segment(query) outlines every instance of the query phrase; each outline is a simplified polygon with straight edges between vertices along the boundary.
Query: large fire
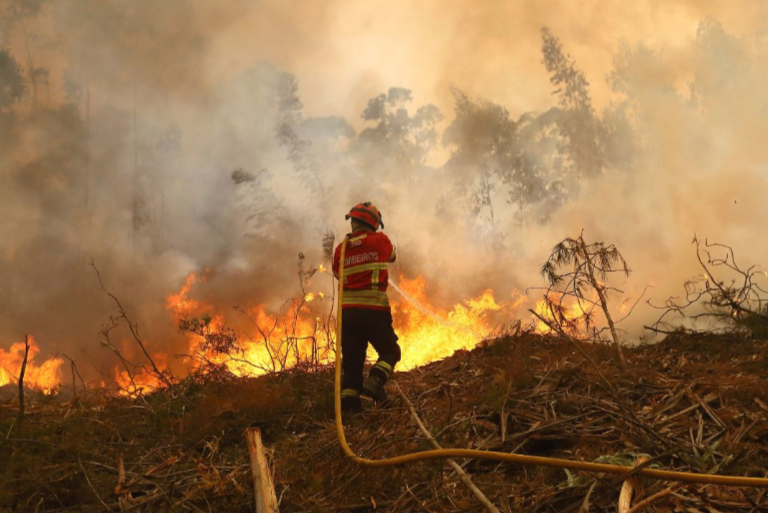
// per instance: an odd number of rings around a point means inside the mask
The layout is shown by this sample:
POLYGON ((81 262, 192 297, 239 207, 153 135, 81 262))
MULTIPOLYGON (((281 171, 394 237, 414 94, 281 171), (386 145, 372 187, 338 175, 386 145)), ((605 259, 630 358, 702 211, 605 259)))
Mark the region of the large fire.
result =
MULTIPOLYGON (((227 313, 220 307, 193 297, 195 284, 206 281, 208 270, 200 274, 192 273, 187 276, 178 291, 169 295, 165 301, 171 320, 185 331, 188 344, 188 369, 193 370, 210 365, 223 365, 236 376, 254 376, 304 365, 320 365, 332 363, 335 353, 335 293, 307 290, 275 312, 260 304, 238 309, 237 313, 227 313)), ((449 308, 435 307, 427 294, 428 285, 423 277, 411 279, 401 275, 391 283, 390 297, 395 327, 404 354, 398 369, 407 370, 449 356, 455 351, 472 349, 504 321, 521 317, 522 307, 529 299, 514 290, 507 300, 498 299, 490 288, 449 308)), ((47 391, 54 389, 61 381, 59 369, 64 361, 56 356, 38 365, 35 359, 40 351, 36 342, 30 338, 31 347, 25 380, 27 386, 47 391)), ((132 395, 162 387, 163 383, 146 365, 137 369, 116 366, 113 371, 114 382, 124 394, 132 395)), ((0 385, 15 383, 23 359, 24 343, 14 343, 8 351, 0 349, 0 385)), ((162 372, 168 369, 170 363, 168 354, 152 354, 154 362, 162 372)), ((534 307, 543 318, 552 319, 542 300, 534 307)), ((547 334, 551 330, 542 322, 534 319, 535 331, 547 334)), ((575 317, 584 313, 574 310, 567 315, 575 317)), ((315 270, 323 274, 327 271, 321 266, 315 270)), ((376 358, 372 347, 368 357, 376 358)))
MULTIPOLYGON (((47 360, 38 365, 35 360, 40 351, 39 347, 33 337, 29 336, 29 342, 30 346, 24 378, 24 385, 29 388, 41 390, 46 393, 51 392, 60 382, 59 368, 64 363, 61 358, 55 357, 47 360)), ((12 344, 8 352, 0 347, 0 386, 16 383, 24 360, 25 342, 18 342, 12 344)))
MULTIPOLYGON (((233 374, 255 376, 267 372, 292 367, 302 363, 319 364, 329 363, 334 359, 335 327, 332 297, 323 292, 306 292, 278 314, 269 314, 262 304, 240 311, 249 321, 251 335, 244 340, 240 338, 234 352, 226 354, 216 352, 207 341, 227 329, 222 315, 212 306, 187 298, 195 278, 190 274, 179 292, 168 297, 168 308, 177 315, 206 318, 203 327, 190 333, 190 354, 197 355, 196 364, 211 363, 224 364, 233 374)), ((447 310, 433 307, 427 296, 425 278, 408 279, 401 276, 390 294, 395 328, 403 351, 403 359, 398 367, 404 371, 450 355, 456 350, 473 348, 495 328, 494 322, 509 316, 526 301, 526 297, 515 292, 509 301, 497 301, 492 290, 486 290, 478 296, 464 301, 447 310)), ((369 357, 375 355, 371 347, 369 357)))
POLYGON ((392 300, 394 324, 404 354, 398 368, 410 369, 450 355, 457 350, 473 348, 494 329, 491 320, 493 312, 510 311, 518 307, 526 299, 514 293, 512 301, 500 303, 496 301, 493 290, 488 289, 478 296, 457 304, 449 311, 434 308, 426 296, 426 283, 423 277, 410 280, 401 276, 393 287, 397 291, 389 294, 392 300))

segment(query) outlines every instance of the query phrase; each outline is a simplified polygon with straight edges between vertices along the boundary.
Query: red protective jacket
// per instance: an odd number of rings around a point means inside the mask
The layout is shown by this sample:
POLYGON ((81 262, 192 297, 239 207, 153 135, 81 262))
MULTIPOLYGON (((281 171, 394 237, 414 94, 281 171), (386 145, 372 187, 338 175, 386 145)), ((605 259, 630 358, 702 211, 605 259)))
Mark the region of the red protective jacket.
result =
MULTIPOLYGON (((387 263, 396 261, 396 249, 387 236, 382 232, 358 231, 349 234, 345 253, 344 294, 342 308, 363 308, 389 311, 390 307, 387 295, 388 279, 387 263)), ((338 276, 341 248, 341 243, 335 250, 333 265, 334 276, 338 276)))

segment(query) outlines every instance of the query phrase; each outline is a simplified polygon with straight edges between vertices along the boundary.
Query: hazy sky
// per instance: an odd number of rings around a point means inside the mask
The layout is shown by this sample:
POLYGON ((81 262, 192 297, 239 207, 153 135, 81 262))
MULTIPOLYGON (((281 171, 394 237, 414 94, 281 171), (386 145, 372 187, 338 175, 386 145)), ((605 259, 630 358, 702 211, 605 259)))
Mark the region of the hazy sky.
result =
POLYGON ((699 23, 708 18, 718 19, 726 31, 737 36, 757 33, 767 25, 768 3, 762 0, 722 1, 494 1, 413 1, 396 0, 383 3, 364 0, 247 3, 235 0, 199 4, 198 16, 209 22, 212 32, 209 68, 214 78, 251 66, 255 57, 264 57, 297 76, 308 115, 343 114, 355 123, 367 99, 393 85, 412 88, 418 102, 435 102, 445 111, 451 108, 449 84, 507 106, 513 114, 552 105, 547 75, 541 64, 540 28, 548 26, 587 75, 598 107, 607 101, 608 89, 604 79, 619 42, 634 44, 640 41, 674 54, 695 38, 699 23))
MULTIPOLYGON (((693 234, 733 245, 745 264, 765 265, 766 244, 754 236, 765 230, 768 187, 766 156, 768 51, 768 1, 419 1, 115 0, 65 0, 46 2, 41 14, 0 33, 0 47, 8 46, 21 65, 50 69, 50 86, 19 103, 19 142, 0 159, 10 188, 1 190, 0 212, 14 221, 0 242, 0 256, 14 263, 12 308, 0 312, 0 345, 31 329, 46 353, 85 347, 97 352, 96 331, 112 311, 83 258, 96 256, 112 288, 136 299, 135 313, 159 346, 177 353, 175 321, 165 308, 165 297, 179 289, 187 273, 211 267, 219 272, 195 289, 222 307, 257 302, 279 307, 296 289, 294 254, 319 250, 321 235, 307 219, 344 234, 346 208, 362 200, 376 201, 386 214, 387 228, 401 247, 398 269, 411 276, 424 275, 444 304, 453 304, 493 286, 499 298, 542 284, 538 270, 556 242, 585 230, 587 239, 617 244, 635 272, 624 288, 633 299, 650 283, 657 302, 680 292, 685 279, 700 272, 690 241, 693 234), (281 70, 295 76, 304 117, 342 116, 359 131, 365 126, 360 116, 369 99, 397 86, 413 90, 412 112, 425 103, 435 103, 445 115, 438 133, 454 120, 451 86, 509 109, 513 121, 528 111, 544 111, 558 104, 542 60, 540 29, 547 26, 587 77, 598 116, 616 99, 605 80, 623 43, 630 47, 624 69, 638 145, 643 145, 631 173, 607 172, 551 213, 547 223, 525 222, 501 183, 495 195, 495 222, 517 253, 498 255, 493 244, 478 244, 472 222, 457 231, 435 216, 442 200, 461 201, 450 176, 424 173, 414 187, 394 168, 371 170, 344 151, 326 154, 320 143, 321 175, 330 195, 318 202, 303 188, 285 147, 275 140, 276 110, 267 85, 281 70), (239 168, 270 171, 275 178, 262 188, 280 199, 293 223, 289 237, 273 227, 269 245, 245 239, 241 208, 230 174, 239 168), (137 172, 152 221, 144 230, 145 241, 160 240, 159 251, 136 252, 132 233, 137 172), (77 213, 84 169, 76 142, 88 141, 91 223, 56 224, 77 213), (37 102, 54 110, 66 102, 66 79, 91 94, 77 98, 78 116, 34 121, 37 102), (377 197, 370 197, 373 172, 383 175, 377 197), (82 123, 88 105, 93 131, 86 137, 82 123), (39 311, 51 312, 49 322, 40 325, 39 311), (15 259, 27 248, 46 248, 15 259), (689 102, 694 78, 699 95, 689 102), (700 25, 710 30, 697 38, 700 25), (70 131, 72 141, 58 141, 70 131)), ((439 146, 427 163, 438 169, 452 149, 439 146)), ((658 315, 655 310, 637 311, 636 332, 658 315)), ((12 1, 0 0, 0 13, 12 1)))

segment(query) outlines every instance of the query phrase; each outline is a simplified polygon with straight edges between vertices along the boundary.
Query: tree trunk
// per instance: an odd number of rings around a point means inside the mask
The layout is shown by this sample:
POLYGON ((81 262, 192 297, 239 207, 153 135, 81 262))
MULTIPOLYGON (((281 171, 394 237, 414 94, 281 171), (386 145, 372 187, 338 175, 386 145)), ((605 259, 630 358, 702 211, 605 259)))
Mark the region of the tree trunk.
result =
POLYGON ((619 358, 622 367, 626 367, 626 363, 612 316, 609 311, 605 293, 605 287, 597 282, 594 273, 594 268, 585 243, 580 237, 580 242, 587 266, 589 278, 592 285, 598 295, 602 309, 606 317, 614 344, 616 348, 619 358))

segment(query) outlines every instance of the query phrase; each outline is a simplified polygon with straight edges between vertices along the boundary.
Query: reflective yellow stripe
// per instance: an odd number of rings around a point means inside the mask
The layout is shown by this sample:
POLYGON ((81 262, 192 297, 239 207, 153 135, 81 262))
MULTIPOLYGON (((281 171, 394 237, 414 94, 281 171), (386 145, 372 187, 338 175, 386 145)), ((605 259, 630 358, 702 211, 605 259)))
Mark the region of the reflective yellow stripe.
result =
POLYGON ((391 376, 393 372, 393 368, 391 365, 384 361, 379 360, 374 366, 374 368, 378 368, 380 371, 384 373, 388 380, 390 376, 391 376))
POLYGON ((347 305, 355 305, 378 306, 389 306, 388 298, 377 299, 373 298, 349 298, 345 295, 342 304, 347 305))
POLYGON ((393 245, 392 253, 391 254, 388 260, 388 262, 394 262, 396 258, 396 246, 393 245))
POLYGON ((354 274, 367 271, 386 270, 388 264, 384 263, 377 262, 375 263, 366 264, 345 268, 345 276, 350 274, 354 274))
POLYGON ((355 389, 348 389, 350 388, 342 390, 341 395, 343 397, 358 397, 360 396, 360 392, 355 389))
POLYGON ((384 291, 366 289, 362 290, 344 290, 344 297, 352 297, 375 298, 386 298, 388 294, 384 291))
POLYGON ((380 274, 380 269, 377 269, 372 272, 372 285, 377 285, 379 284, 380 274))
POLYGON ((368 236, 365 233, 360 235, 349 239, 349 242, 353 242, 359 240, 365 239, 368 236))

